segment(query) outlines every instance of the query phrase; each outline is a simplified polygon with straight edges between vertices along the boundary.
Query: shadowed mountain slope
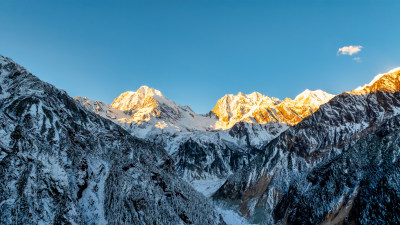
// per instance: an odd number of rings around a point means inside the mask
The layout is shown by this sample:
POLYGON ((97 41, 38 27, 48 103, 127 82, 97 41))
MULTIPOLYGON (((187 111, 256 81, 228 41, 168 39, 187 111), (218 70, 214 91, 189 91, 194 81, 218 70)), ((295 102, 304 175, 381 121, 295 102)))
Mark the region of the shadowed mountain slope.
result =
POLYGON ((172 159, 158 146, 150 144, 133 137, 118 125, 88 111, 62 91, 49 84, 43 82, 10 59, 0 56, 0 211, 0 224, 174 224, 225 224, 207 199, 179 178, 175 173, 172 159))

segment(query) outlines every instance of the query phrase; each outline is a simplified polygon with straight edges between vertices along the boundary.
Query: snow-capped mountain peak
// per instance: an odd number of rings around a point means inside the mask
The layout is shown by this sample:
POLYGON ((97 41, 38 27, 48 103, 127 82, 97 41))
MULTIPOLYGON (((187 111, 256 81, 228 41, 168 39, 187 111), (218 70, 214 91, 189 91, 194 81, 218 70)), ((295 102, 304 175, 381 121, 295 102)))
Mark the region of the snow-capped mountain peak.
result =
POLYGON ((272 122, 287 123, 285 124, 293 125, 299 122, 304 118, 319 108, 319 106, 327 102, 335 96, 321 90, 311 91, 307 89, 296 97, 294 100, 287 98, 283 101, 282 101, 277 98, 265 96, 257 92, 255 92, 246 95, 240 92, 236 95, 226 95, 218 101, 212 112, 215 113, 221 122, 225 123, 225 127, 229 128, 238 122, 248 122, 250 123, 257 122, 261 124, 272 122))
POLYGON ((86 98, 78 97, 74 100, 78 101, 88 109, 93 112, 116 122, 126 129, 134 131, 135 135, 142 138, 151 135, 168 132, 173 133, 182 131, 197 130, 206 130, 213 129, 218 120, 213 117, 195 114, 188 106, 182 106, 168 99, 159 91, 153 88, 146 86, 142 86, 136 91, 128 91, 123 93, 115 99, 111 105, 104 103, 90 100, 86 98))
POLYGON ((151 88, 145 85, 142 86, 135 92, 140 93, 141 93, 152 96, 156 95, 160 96, 164 96, 163 95, 160 91, 153 88, 151 88))
POLYGON ((294 101, 301 104, 306 104, 311 105, 315 107, 319 107, 320 105, 325 103, 327 102, 335 96, 321 90, 318 90, 312 91, 308 89, 307 89, 295 97, 294 101))
POLYGON ((147 104, 147 105, 153 101, 153 107, 157 101, 157 103, 175 104, 173 102, 168 99, 159 91, 153 88, 149 88, 148 86, 141 86, 136 92, 132 91, 128 91, 123 93, 118 97, 115 99, 111 105, 111 107, 124 111, 135 111, 147 104))
POLYGON ((365 94, 378 91, 392 92, 399 91, 400 89, 400 67, 396 67, 398 68, 393 69, 386 73, 376 75, 373 80, 369 83, 359 87, 354 90, 353 90, 349 93, 354 94, 365 94))

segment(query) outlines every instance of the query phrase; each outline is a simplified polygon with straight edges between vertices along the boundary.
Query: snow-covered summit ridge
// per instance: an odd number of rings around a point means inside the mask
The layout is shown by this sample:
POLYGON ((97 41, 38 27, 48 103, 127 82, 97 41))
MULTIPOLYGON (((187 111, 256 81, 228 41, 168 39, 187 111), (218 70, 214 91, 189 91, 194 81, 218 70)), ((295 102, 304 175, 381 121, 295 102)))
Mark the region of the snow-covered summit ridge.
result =
POLYGON ((395 91, 399 89, 393 89, 396 88, 394 84, 396 79, 398 80, 400 75, 400 67, 396 68, 392 69, 386 73, 382 73, 375 76, 369 83, 359 87, 351 91, 350 93, 361 93, 375 91, 377 90, 390 91, 388 90, 395 91))
POLYGON ((314 91, 312 91, 308 89, 305 90, 294 98, 295 101, 299 101, 303 99, 310 98, 312 98, 321 101, 326 101, 332 98, 335 95, 330 94, 319 89, 314 91))
MULTIPOLYGON (((166 124, 170 124, 169 126, 175 127, 178 131, 184 127, 189 128, 191 122, 194 126, 197 123, 192 119, 199 116, 192 111, 189 107, 179 105, 165 97, 161 92, 153 88, 150 88, 146 86, 141 86, 136 92, 132 91, 128 91, 123 93, 113 101, 110 107, 123 112, 127 115, 129 115, 129 119, 124 118, 119 122, 128 123, 133 123, 140 124, 144 122, 149 122, 153 125, 160 123, 165 125, 161 126, 166 128, 166 124)), ((202 130, 206 129, 211 124, 208 122, 199 128, 202 130)), ((199 122, 203 118, 198 118, 199 122)))
POLYGON ((304 105, 308 104, 318 108, 321 104, 323 104, 327 102, 335 96, 336 95, 333 95, 318 89, 319 90, 312 91, 308 89, 307 89, 295 97, 294 102, 299 103, 304 105))
POLYGON ((123 93, 118 97, 115 99, 111 105, 111 107, 124 111, 128 111, 137 110, 137 109, 152 100, 157 102, 158 103, 172 104, 173 105, 175 104, 164 96, 161 92, 153 88, 149 88, 148 86, 141 86, 136 92, 132 91, 128 91, 123 93))
POLYGON ((216 114, 220 121, 224 123, 225 128, 229 128, 238 122, 246 122, 251 123, 256 122, 262 124, 270 122, 278 122, 293 125, 299 122, 319 108, 319 106, 327 102, 335 96, 321 90, 311 91, 307 89, 296 97, 295 100, 288 98, 282 101, 277 98, 265 96, 257 92, 254 92, 246 95, 240 92, 236 96, 231 94, 225 96, 218 100, 217 104, 212 111, 216 114))
POLYGON ((123 124, 141 124, 142 129, 146 126, 147 133, 149 125, 165 131, 169 130, 172 132, 180 131, 209 130, 226 130, 231 128, 239 122, 265 124, 271 122, 275 122, 293 125, 297 123, 318 109, 323 104, 335 96, 321 90, 311 91, 308 89, 301 93, 294 99, 287 98, 283 101, 277 98, 266 96, 258 92, 254 92, 250 94, 244 94, 240 92, 236 95, 228 94, 219 100, 210 114, 206 115, 197 114, 187 106, 181 106, 170 100, 159 91, 153 88, 146 86, 142 86, 136 91, 128 91, 123 93, 113 101, 111 105, 95 101, 91 101, 79 98, 80 103, 86 106, 89 110, 105 117, 113 119, 123 124))
POLYGON ((133 132, 135 136, 143 138, 151 134, 166 133, 164 132, 173 133, 184 131, 193 131, 197 130, 204 131, 213 129, 218 120, 214 117, 196 114, 187 106, 182 106, 168 99, 159 91, 153 88, 146 86, 142 86, 136 91, 128 91, 123 93, 115 99, 111 105, 104 103, 91 100, 84 97, 78 97, 74 99, 78 101, 89 110, 106 118, 113 120, 128 130, 133 132))

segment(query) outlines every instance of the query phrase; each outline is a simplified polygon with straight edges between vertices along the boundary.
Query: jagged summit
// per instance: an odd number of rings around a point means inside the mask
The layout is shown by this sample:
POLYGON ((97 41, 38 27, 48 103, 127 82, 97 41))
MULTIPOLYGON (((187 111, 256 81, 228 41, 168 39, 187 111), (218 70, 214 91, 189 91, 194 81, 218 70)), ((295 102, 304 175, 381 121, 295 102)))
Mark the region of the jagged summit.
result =
POLYGON ((290 125, 296 124, 319 108, 319 106, 325 103, 335 96, 319 90, 311 91, 307 89, 296 97, 294 100, 287 98, 283 101, 282 101, 277 98, 265 96, 257 92, 255 92, 246 95, 240 92, 236 96, 231 94, 230 95, 226 95, 218 101, 212 112, 216 114, 220 121, 224 123, 227 128, 231 127, 238 122, 242 121, 245 122, 257 122, 262 124, 270 122, 275 122, 286 123, 290 125))
POLYGON ((211 114, 207 115, 198 115, 187 106, 181 106, 170 100, 159 91, 153 88, 146 86, 142 86, 136 91, 128 91, 123 93, 113 101, 109 107, 107 104, 80 98, 75 99, 85 106, 91 111, 106 117, 118 120, 119 122, 127 124, 140 124, 144 122, 151 123, 151 125, 160 128, 170 127, 177 131, 188 130, 224 130, 232 128, 237 122, 256 123, 263 124, 271 122, 275 122, 293 125, 297 123, 318 109, 320 105, 326 103, 334 96, 321 90, 311 91, 307 89, 293 99, 287 98, 283 101, 277 98, 263 95, 258 92, 254 92, 247 94, 240 92, 236 95, 228 94, 219 99, 211 114), (216 114, 216 117, 209 115, 216 114))
POLYGON ((122 111, 132 117, 129 119, 124 119, 123 123, 131 123, 133 122, 138 123, 147 122, 154 118, 159 118, 165 120, 172 121, 176 121, 183 117, 183 111, 187 111, 192 114, 195 114, 190 108, 181 106, 172 101, 167 98, 159 91, 153 88, 149 88, 148 86, 141 86, 136 92, 130 91, 125 92, 115 99, 111 105, 111 108, 116 109, 122 111))
POLYGON ((151 102, 152 101, 156 101, 159 103, 173 103, 165 97, 161 92, 153 88, 149 88, 148 86, 141 86, 136 92, 132 91, 128 91, 123 93, 118 97, 115 99, 111 105, 111 107, 124 111, 134 111, 143 106, 151 102))
POLYGON ((151 88, 145 85, 141 86, 137 91, 138 92, 154 95, 156 95, 163 96, 161 92, 160 91, 153 88, 151 88))
POLYGON ((129 130, 135 130, 135 135, 142 138, 150 134, 170 132, 173 133, 182 131, 197 130, 205 131, 214 128, 214 124, 218 122, 217 119, 194 113, 190 107, 177 104, 167 98, 159 91, 153 88, 146 86, 142 86, 136 91, 128 91, 123 93, 115 99, 111 105, 83 98, 77 98, 74 100, 78 101, 89 110, 104 117, 111 119, 115 122, 117 122, 125 128, 129 130))

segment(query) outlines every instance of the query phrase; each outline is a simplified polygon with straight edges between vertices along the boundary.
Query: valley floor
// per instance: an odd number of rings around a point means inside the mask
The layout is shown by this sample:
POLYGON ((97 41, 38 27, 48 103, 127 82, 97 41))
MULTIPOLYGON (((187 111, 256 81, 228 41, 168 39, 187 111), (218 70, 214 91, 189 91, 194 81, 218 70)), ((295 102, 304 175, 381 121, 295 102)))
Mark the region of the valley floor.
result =
POLYGON ((245 218, 241 216, 237 213, 234 211, 229 209, 225 209, 219 206, 216 206, 216 209, 218 213, 220 213, 227 225, 250 225, 245 218))
MULTIPOLYGON (((213 178, 215 179, 195 180, 190 182, 193 188, 194 188, 208 198, 209 198, 223 185, 226 180, 227 179, 223 179, 213 178)), ((231 209, 228 209, 222 206, 216 205, 215 206, 215 207, 218 213, 220 213, 227 225, 247 225, 251 224, 247 222, 247 220, 236 212, 231 209)))

